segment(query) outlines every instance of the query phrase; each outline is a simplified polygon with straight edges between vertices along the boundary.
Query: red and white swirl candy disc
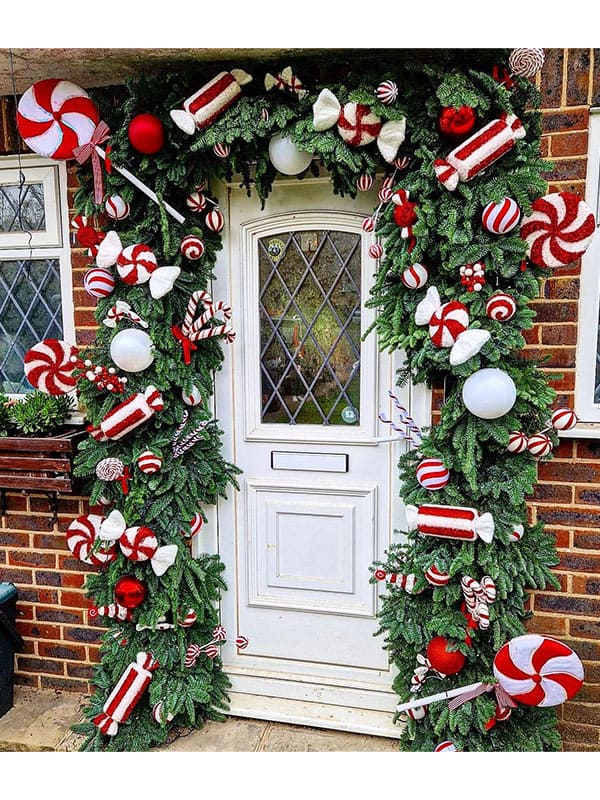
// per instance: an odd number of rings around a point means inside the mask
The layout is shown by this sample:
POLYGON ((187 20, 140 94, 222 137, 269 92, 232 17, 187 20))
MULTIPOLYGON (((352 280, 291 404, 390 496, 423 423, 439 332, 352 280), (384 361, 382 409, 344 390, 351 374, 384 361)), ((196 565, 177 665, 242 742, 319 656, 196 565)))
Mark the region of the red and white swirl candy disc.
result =
POLYGON ((422 487, 431 490, 439 490, 445 487, 449 481, 449 471, 440 459, 433 458, 426 458, 419 463, 416 469, 416 476, 419 483, 422 487))
POLYGON ((590 208, 578 195, 567 192, 550 193, 532 203, 532 213, 522 221, 520 228, 520 236, 528 245, 527 257, 539 267, 554 269, 570 265, 583 255, 591 242, 596 226, 595 218, 590 208))
POLYGON ((403 284, 410 289, 418 289, 424 286, 429 278, 429 273, 426 267, 420 263, 415 263, 408 267, 402 272, 401 279, 403 284))
POLYGON ((98 110, 88 94, 78 86, 66 80, 54 79, 45 79, 34 84, 22 95, 17 108, 17 125, 19 132, 30 149, 39 155, 57 160, 66 160, 74 158, 74 149, 90 142, 99 120, 98 110))
POLYGON ((84 563, 94 566, 103 566, 113 561, 117 554, 115 543, 109 546, 92 552, 101 525, 104 519, 101 515, 88 514, 80 516, 69 525, 66 532, 66 544, 73 555, 84 563))
POLYGON ((501 687, 517 702, 532 706, 548 707, 558 705, 575 696, 582 686, 584 677, 583 665, 575 652, 565 644, 553 638, 536 634, 528 634, 514 638, 501 647, 494 659, 493 672, 501 687))
POLYGON ((136 244, 124 248, 117 258, 117 270, 119 275, 124 282, 130 285, 137 285, 145 283, 149 280, 151 275, 157 268, 158 264, 155 256, 152 250, 146 244, 136 244))
POLYGON ((145 526, 135 526, 126 529, 119 539, 120 548, 124 556, 132 561, 141 562, 153 558, 158 548, 158 540, 153 530, 145 526))
POLYGON ((73 360, 77 355, 77 347, 61 340, 47 339, 35 345, 26 352, 24 358, 24 369, 25 375, 30 384, 35 388, 52 395, 60 395, 68 393, 75 387, 77 380, 73 374, 75 367, 73 360))
POLYGON ((510 320, 516 312, 517 306, 514 297, 506 293, 498 292, 490 297, 486 304, 486 314, 490 319, 501 322, 510 320))
POLYGON ((488 232, 496 234, 504 234, 509 232, 515 228, 519 221, 521 216, 520 208, 514 199, 505 196, 501 201, 488 203, 484 208, 482 215, 482 222, 483 226, 488 232))
POLYGON ((190 260, 196 260, 201 258, 205 250, 205 245, 201 238, 193 235, 187 235, 181 240, 180 250, 183 256, 190 260))
POLYGON ((469 325, 469 320, 467 308, 461 303, 457 301, 451 301, 439 307, 433 314, 430 320, 429 327, 429 331, 432 342, 438 347, 450 347, 454 345, 458 336, 466 331, 469 325))

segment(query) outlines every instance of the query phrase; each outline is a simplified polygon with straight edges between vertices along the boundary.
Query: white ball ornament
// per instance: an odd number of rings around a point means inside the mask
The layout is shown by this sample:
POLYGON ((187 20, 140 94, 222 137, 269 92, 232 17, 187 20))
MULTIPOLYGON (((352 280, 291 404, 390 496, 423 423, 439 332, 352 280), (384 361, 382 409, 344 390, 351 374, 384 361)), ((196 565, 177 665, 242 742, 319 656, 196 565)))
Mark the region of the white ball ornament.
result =
POLYGON ((426 284, 429 278, 429 273, 427 268, 423 264, 415 263, 404 270, 401 276, 402 283, 409 289, 420 289, 426 284))
POLYGON ((486 419, 496 419, 503 416, 511 410, 516 400, 517 393, 514 381, 506 372, 497 368, 486 368, 477 371, 468 377, 463 386, 462 399, 468 411, 479 418, 486 419))
POLYGON ((110 355, 113 362, 121 369, 127 372, 141 372, 152 364, 154 357, 154 346, 150 337, 146 332, 136 329, 124 329, 116 334, 110 344, 110 355))
POLYGON ((186 392, 182 389, 182 398, 184 402, 189 406, 195 406, 199 405, 202 401, 202 396, 197 386, 192 385, 190 392, 186 392))
POLYGON ((311 162, 312 158, 312 153, 300 150, 290 137, 285 137, 278 135, 274 135, 269 142, 269 157, 274 167, 281 173, 287 175, 297 175, 307 169, 311 162))

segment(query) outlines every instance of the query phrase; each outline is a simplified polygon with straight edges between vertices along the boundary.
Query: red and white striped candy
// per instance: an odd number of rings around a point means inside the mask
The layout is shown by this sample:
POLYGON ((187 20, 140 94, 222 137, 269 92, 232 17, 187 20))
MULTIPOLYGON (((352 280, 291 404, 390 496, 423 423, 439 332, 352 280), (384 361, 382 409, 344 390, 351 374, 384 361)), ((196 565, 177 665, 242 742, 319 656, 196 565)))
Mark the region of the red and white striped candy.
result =
POLYGON ((537 634, 528 634, 514 638, 504 644, 496 654, 493 664, 493 672, 501 687, 517 702, 532 706, 547 707, 558 705, 574 697, 583 685, 584 673, 583 666, 577 654, 568 646, 554 638, 537 634))
POLYGON ((133 610, 115 603, 102 606, 94 606, 88 609, 88 615, 90 619, 95 619, 98 617, 105 617, 122 621, 130 621, 133 615, 133 610))
POLYGON ((527 257, 539 267, 554 269, 566 266, 574 262, 584 254, 590 244, 596 228, 596 222, 592 210, 578 195, 566 192, 550 193, 534 201, 530 215, 523 219, 520 228, 520 236, 528 245, 527 257))
POLYGON ((145 526, 135 526, 126 529, 119 539, 120 548, 124 556, 134 562, 143 562, 153 558, 158 548, 158 540, 153 530, 145 526))
POLYGON ((368 174, 361 174, 357 179, 356 184, 358 191, 368 191, 372 188, 373 184, 373 176, 368 174))
POLYGON ((219 653, 219 649, 217 645, 212 644, 205 647, 203 651, 209 659, 213 659, 217 657, 219 653))
POLYGON ((527 450, 528 442, 528 438, 523 431, 510 431, 507 449, 510 452, 517 454, 525 452, 527 450))
POLYGON ((116 406, 104 417, 99 426, 92 426, 88 428, 88 432, 96 441, 119 440, 131 432, 144 422, 148 420, 157 412, 164 408, 164 402, 161 394, 153 385, 149 385, 143 392, 134 393, 116 406))
POLYGON ((198 213, 202 212, 206 206, 207 202, 206 198, 202 192, 198 191, 194 191, 188 196, 186 200, 186 204, 193 212, 198 213))
POLYGON ((213 146, 213 151, 216 156, 220 158, 227 158, 230 154, 230 148, 227 144, 223 143, 218 143, 213 146))
POLYGON ((381 258, 383 254, 383 247, 379 244, 371 244, 368 249, 369 254, 372 258, 377 259, 381 258))
POLYGON ((568 408, 559 408, 552 413, 551 420, 552 426, 557 430, 568 430, 573 428, 577 424, 578 419, 574 411, 568 408))
POLYGON ((423 705, 412 709, 407 709, 405 713, 410 719, 414 720, 418 720, 423 719, 426 713, 427 709, 427 705, 423 705))
POLYGON ((100 267, 93 267, 84 274, 83 281, 83 287, 88 294, 93 297, 100 298, 107 297, 114 291, 115 285, 115 279, 112 273, 108 269, 100 267))
POLYGON ((388 186, 382 186, 378 193, 378 198, 380 202, 385 203, 389 202, 393 198, 394 194, 393 190, 388 186))
POLYGON ((239 69, 234 69, 230 71, 221 71, 183 102, 183 109, 171 110, 170 115, 176 125, 189 135, 193 134, 194 129, 202 129, 212 124, 218 117, 241 97, 241 87, 252 80, 251 76, 239 69))
POLYGON ((158 264, 155 256, 152 250, 146 244, 136 244, 127 247, 121 251, 117 259, 116 265, 118 274, 124 282, 130 285, 139 285, 145 283, 149 280, 151 275, 157 268, 158 264))
POLYGON ((199 405, 202 401, 202 396, 200 391, 197 386, 193 385, 188 393, 182 390, 182 398, 185 404, 193 407, 199 405))
POLYGON ((473 613, 473 617, 478 623, 480 629, 485 630, 489 627, 490 621, 489 608, 487 603, 481 601, 476 603, 475 608, 473 613))
POLYGON ((469 323, 468 309, 463 304, 457 301, 451 301, 440 306, 432 315, 429 324, 429 331, 432 342, 438 347, 450 347, 454 345, 459 335, 463 333, 468 329, 469 323))
POLYGON ((483 226, 488 232, 496 234, 504 234, 509 232, 516 227, 519 222, 521 215, 520 208, 514 199, 505 196, 501 201, 488 203, 484 208, 482 215, 482 222, 483 226))
POLYGON ((388 105, 394 102, 398 96, 398 87, 392 80, 385 80, 376 88, 376 96, 383 104, 388 105))
POLYGON ((190 522, 189 527, 189 533, 184 534, 191 537, 198 534, 203 526, 204 522, 202 515, 198 511, 194 516, 190 522))
POLYGON ((196 260, 201 258, 205 251, 205 245, 201 238, 193 235, 187 235, 181 240, 180 251, 184 257, 190 260, 196 260))
POLYGON ((238 635, 236 638, 235 643, 237 648, 240 649, 245 649, 248 647, 249 641, 247 637, 243 635, 238 635))
POLYGON ((496 706, 496 712, 495 719, 498 721, 505 721, 509 719, 513 710, 509 707, 503 708, 496 706))
POLYGON ((447 740, 447 741, 442 742, 435 747, 434 752, 457 752, 456 745, 451 741, 447 740))
POLYGON ((103 707, 103 712, 93 718, 93 722, 103 734, 113 736, 117 734, 119 725, 127 720, 144 693, 152 679, 152 673, 159 665, 150 652, 139 652, 135 661, 128 665, 103 707))
POLYGON ((413 505, 406 505, 405 510, 406 521, 409 531, 416 530, 423 535, 454 539, 465 541, 475 541, 478 537, 488 544, 493 540, 495 526, 492 515, 488 512, 481 514, 474 508, 453 506, 424 504, 418 507, 413 505))
POLYGON ((206 226, 211 230, 218 233, 223 229, 224 225, 224 218, 222 213, 216 208, 206 214, 205 221, 206 226))
POLYGON ((425 579, 433 586, 444 586, 448 584, 450 580, 450 577, 448 573, 440 571, 434 563, 424 571, 425 579))
POLYGON ((119 194, 109 196, 105 202, 105 211, 108 217, 115 220, 121 220, 129 216, 130 210, 130 205, 119 194))
POLYGON ((372 232, 375 228, 375 221, 374 217, 366 217, 362 222, 361 226, 364 232, 372 232))
POLYGON ((152 709, 152 716, 155 721, 161 726, 165 721, 169 722, 173 720, 175 715, 171 713, 165 715, 164 710, 164 706, 163 701, 158 701, 160 702, 155 703, 152 709))
POLYGON ((225 641, 227 637, 225 628, 221 625, 217 625, 212 632, 212 636, 214 640, 221 641, 225 641))
POLYGON ((103 566, 114 561, 117 555, 116 545, 112 544, 108 547, 103 547, 93 552, 94 545, 104 517, 95 514, 80 515, 68 526, 66 533, 66 543, 68 548, 75 557, 84 563, 94 566, 103 566))
POLYGON ((373 112, 369 106, 362 104, 352 102, 343 104, 337 122, 337 129, 342 139, 351 146, 357 147, 366 145, 374 141, 379 136, 382 126, 382 119, 373 112))
POLYGON ((90 142, 99 120, 97 108, 87 93, 78 86, 68 81, 53 78, 43 80, 34 84, 24 93, 19 101, 17 111, 17 125, 19 132, 30 149, 39 155, 57 160, 74 159, 74 149, 90 142))
POLYGON ((401 279, 403 284, 410 289, 420 289, 426 284, 429 277, 429 273, 426 267, 420 263, 415 263, 408 267, 402 272, 401 279))
POLYGON ((190 608, 183 617, 178 616, 177 620, 177 624, 181 627, 190 627, 197 622, 197 615, 194 609, 190 608))
POLYGON ((148 450, 141 453, 136 460, 137 465, 142 472, 146 474, 153 474, 157 472, 161 469, 163 461, 161 457, 149 450, 148 450))
POLYGON ((416 577, 415 575, 411 573, 406 575, 394 572, 387 572, 381 569, 376 569, 373 576, 378 580, 382 580, 398 589, 402 589, 408 593, 413 593, 416 577))
POLYGON ((549 454, 553 449, 553 444, 549 437, 543 433, 536 433, 529 437, 527 443, 527 448, 534 458, 541 458, 549 454))
POLYGON ((27 379, 33 387, 46 393, 56 396, 68 393, 75 387, 77 380, 73 374, 75 367, 74 362, 78 352, 76 347, 61 340, 47 339, 35 345, 26 352, 24 358, 24 372, 27 379))
POLYGON ((449 471, 440 459, 428 458, 421 461, 417 467, 416 472, 416 476, 419 483, 422 487, 431 490, 439 490, 445 487, 449 481, 449 471))
POLYGON ((491 576, 486 575, 481 578, 481 587, 485 596, 486 600, 491 603, 495 601, 497 595, 497 591, 495 583, 491 576))
POLYGON ((491 319, 502 322, 507 321, 513 317, 516 312, 517 306, 515 299, 509 294, 500 292, 493 295, 489 298, 486 304, 486 314, 491 319))
POLYGON ((508 538, 510 542, 516 542, 520 541, 523 537, 524 533, 524 527, 522 524, 513 525, 513 530, 508 534, 508 538))

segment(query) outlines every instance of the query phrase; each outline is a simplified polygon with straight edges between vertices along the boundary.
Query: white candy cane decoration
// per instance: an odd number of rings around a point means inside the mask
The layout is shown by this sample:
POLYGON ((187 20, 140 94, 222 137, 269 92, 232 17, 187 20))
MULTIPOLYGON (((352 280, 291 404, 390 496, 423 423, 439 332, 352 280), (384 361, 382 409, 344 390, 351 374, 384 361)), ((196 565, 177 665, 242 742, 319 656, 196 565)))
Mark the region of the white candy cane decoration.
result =
POLYGON ((130 320, 144 328, 148 328, 148 323, 136 314, 128 303, 122 300, 117 300, 116 304, 110 308, 104 320, 102 321, 104 325, 111 328, 115 328, 118 322, 125 318, 130 320))
POLYGON ((226 322, 231 318, 232 310, 230 306, 221 301, 215 303, 207 292, 202 289, 193 293, 189 300, 184 320, 181 326, 173 325, 171 329, 173 336, 182 344, 184 363, 191 364, 191 351, 196 350, 195 342, 200 340, 217 336, 224 336, 227 342, 233 343, 237 332, 226 322), (221 312, 225 321, 221 325, 211 326, 209 321, 221 312), (198 306, 201 302, 205 309, 201 316, 196 317, 198 306))
POLYGON ((138 652, 135 662, 129 664, 103 706, 103 712, 94 717, 93 722, 103 734, 113 736, 117 734, 119 725, 127 720, 144 693, 152 679, 152 674, 160 665, 150 652, 138 652))
POLYGON ((466 574, 461 580, 461 585, 466 606, 473 620, 478 623, 478 627, 482 630, 489 628, 489 604, 494 602, 496 598, 496 587, 493 579, 489 576, 484 576, 480 583, 466 574))
POLYGON ((401 405, 397 397, 388 389, 388 394, 400 416, 400 423, 395 423, 381 412, 377 417, 383 424, 389 424, 393 430, 401 434, 401 437, 379 438, 378 441, 397 441, 398 438, 403 438, 417 446, 421 443, 422 433, 420 428, 409 414, 406 408, 401 405))
POLYGON ((207 426, 212 420, 203 421, 195 428, 182 437, 183 432, 189 418, 189 412, 184 410, 181 423, 176 430, 172 440, 172 450, 173 458, 177 458, 181 456, 203 438, 202 433, 207 426))
POLYGON ((112 619, 117 619, 121 621, 131 621, 133 614, 132 609, 127 608, 115 603, 102 606, 94 606, 88 609, 88 615, 90 619, 95 619, 98 617, 106 617, 112 619))
POLYGON ((377 569, 374 573, 375 578, 380 581, 386 581, 387 584, 398 589, 404 590, 410 594, 414 593, 414 589, 416 578, 414 574, 406 574, 391 572, 387 572, 382 569, 377 569))

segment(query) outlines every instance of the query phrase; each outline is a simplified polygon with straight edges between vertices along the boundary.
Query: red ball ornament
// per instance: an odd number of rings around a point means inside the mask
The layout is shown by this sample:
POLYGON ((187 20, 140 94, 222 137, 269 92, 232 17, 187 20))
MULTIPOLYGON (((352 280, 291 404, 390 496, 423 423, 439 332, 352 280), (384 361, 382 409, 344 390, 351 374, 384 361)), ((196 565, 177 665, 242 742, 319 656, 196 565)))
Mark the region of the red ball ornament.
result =
POLYGON ((454 107, 449 106, 443 108, 440 113, 438 119, 438 125, 441 133, 450 138, 456 139, 464 137, 470 134, 474 129, 477 119, 477 115, 474 109, 469 106, 454 107))
POLYGON ((126 575, 117 580, 114 591, 115 602, 119 605, 129 609, 134 609, 141 605, 144 601, 147 595, 147 586, 133 575, 126 575))
POLYGON ((153 115, 148 113, 143 113, 134 117, 130 122, 128 128, 128 138, 133 148, 139 152, 146 155, 152 155, 158 153, 164 145, 165 141, 165 132, 163 124, 160 119, 153 115))
POLYGON ((436 636, 429 642, 426 655, 433 669, 445 675, 452 675, 458 673, 464 666, 466 658, 459 650, 449 650, 449 642, 443 636, 436 636))

